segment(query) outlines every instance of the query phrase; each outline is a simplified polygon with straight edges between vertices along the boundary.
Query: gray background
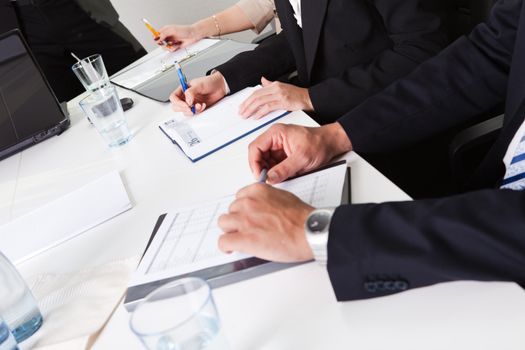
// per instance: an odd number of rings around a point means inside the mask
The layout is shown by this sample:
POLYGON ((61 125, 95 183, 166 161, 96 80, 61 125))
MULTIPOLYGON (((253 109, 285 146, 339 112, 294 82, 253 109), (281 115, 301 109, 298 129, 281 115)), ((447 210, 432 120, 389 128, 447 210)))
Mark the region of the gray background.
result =
MULTIPOLYGON (((152 40, 152 36, 141 21, 143 17, 149 20, 157 30, 163 25, 172 23, 183 24, 189 24, 200 19, 211 15, 236 3, 238 0, 111 0, 120 15, 120 19, 135 36, 148 52, 157 47, 152 40)), ((229 37, 241 41, 250 41, 257 35, 251 31, 246 31, 241 33, 230 35, 229 37)))

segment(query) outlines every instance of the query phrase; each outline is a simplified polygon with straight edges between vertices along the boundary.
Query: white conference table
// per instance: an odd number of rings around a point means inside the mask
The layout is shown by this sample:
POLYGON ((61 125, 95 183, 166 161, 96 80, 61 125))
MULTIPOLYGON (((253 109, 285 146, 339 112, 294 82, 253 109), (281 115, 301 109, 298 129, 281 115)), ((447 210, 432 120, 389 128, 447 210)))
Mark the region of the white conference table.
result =
MULTIPOLYGON (((510 283, 455 282, 411 291, 383 298, 342 303, 336 302, 326 271, 313 262, 213 290, 214 295, 231 349, 463 349, 525 349, 525 293, 517 285, 510 283)), ((24 276, 46 273, 66 273, 141 254, 158 216, 177 206, 227 195, 254 181, 247 163, 247 145, 258 133, 251 135, 196 163, 191 163, 158 129, 158 124, 172 113, 169 106, 146 99, 130 92, 121 92, 135 100, 135 106, 127 114, 134 136, 130 143, 118 149, 108 149, 96 132, 82 116, 75 102, 70 103, 72 127, 63 134, 0 162, 0 224, 6 223, 115 169, 119 171, 133 204, 133 209, 85 233, 22 264, 19 268, 24 276)), ((405 200, 409 197, 357 155, 352 153, 346 156, 352 168, 352 199, 354 203, 405 200)), ((94 345, 94 349, 142 349, 141 344, 128 328, 129 316, 121 304, 94 345)), ((294 112, 280 121, 312 126, 316 123, 302 112, 294 112)))

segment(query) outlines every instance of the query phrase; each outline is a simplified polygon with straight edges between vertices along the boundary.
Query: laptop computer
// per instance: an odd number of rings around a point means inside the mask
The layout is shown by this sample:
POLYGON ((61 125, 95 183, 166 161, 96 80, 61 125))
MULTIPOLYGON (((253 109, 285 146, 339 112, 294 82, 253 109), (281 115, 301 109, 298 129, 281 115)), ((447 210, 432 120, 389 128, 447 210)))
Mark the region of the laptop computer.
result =
POLYGON ((71 124, 65 108, 61 107, 58 101, 19 30, 16 29, 0 35, 0 160, 14 154, 53 136, 62 133, 71 124))

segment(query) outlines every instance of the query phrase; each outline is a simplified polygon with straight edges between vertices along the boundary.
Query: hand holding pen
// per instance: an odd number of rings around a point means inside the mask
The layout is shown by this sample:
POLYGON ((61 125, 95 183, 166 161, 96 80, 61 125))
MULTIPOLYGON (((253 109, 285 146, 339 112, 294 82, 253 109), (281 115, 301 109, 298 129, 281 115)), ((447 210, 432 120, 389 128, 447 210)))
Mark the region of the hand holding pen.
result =
MULTIPOLYGON (((179 79, 181 88, 182 88, 183 92, 186 92, 188 89, 188 84, 185 76, 180 65, 176 60, 174 63, 179 79)), ((195 111, 195 107, 192 102, 191 104, 189 104, 191 107, 191 111, 193 115, 195 114, 196 110, 195 111)))
POLYGON ((155 29, 147 19, 143 18, 142 20, 145 25, 149 31, 153 34, 154 40, 158 43, 156 44, 166 47, 169 51, 174 51, 179 48, 174 46, 172 41, 166 39, 160 32, 155 29))
POLYGON ((204 37, 197 34, 193 27, 188 25, 168 25, 164 26, 157 31, 152 26, 145 18, 143 21, 146 26, 152 33, 157 44, 171 51, 175 51, 180 48, 184 48, 202 39, 204 37))
POLYGON ((194 107, 195 114, 200 113, 220 100, 226 95, 226 90, 223 75, 219 72, 214 72, 211 75, 194 79, 186 83, 187 89, 183 90, 182 83, 170 96, 171 105, 173 110, 177 112, 181 112, 188 116, 194 115, 193 114, 191 107, 194 107))

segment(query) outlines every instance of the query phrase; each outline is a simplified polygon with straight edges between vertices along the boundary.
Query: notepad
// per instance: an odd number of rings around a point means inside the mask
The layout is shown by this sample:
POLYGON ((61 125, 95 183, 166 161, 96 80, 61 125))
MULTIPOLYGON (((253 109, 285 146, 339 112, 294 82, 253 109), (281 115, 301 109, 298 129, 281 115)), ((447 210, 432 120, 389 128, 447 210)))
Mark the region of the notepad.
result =
MULTIPOLYGON (((229 206, 236 197, 232 195, 203 203, 176 209, 166 215, 149 246, 128 288, 128 293, 125 303, 130 311, 134 306, 130 304, 135 303, 156 287, 170 280, 190 274, 211 280, 221 278, 229 278, 227 282, 214 280, 211 284, 217 286, 236 281, 230 277, 232 273, 240 272, 244 273, 243 278, 252 277, 247 274, 250 268, 259 267, 263 264, 269 262, 240 253, 225 254, 219 250, 217 245, 218 239, 222 232, 218 225, 218 217, 227 212, 229 206)), ((341 204, 347 168, 345 161, 326 168, 285 182, 275 186, 293 193, 305 202, 315 207, 334 207, 341 204)), ((274 264, 267 272, 288 266, 283 264, 274 264)))
POLYGON ((261 86, 245 88, 233 95, 226 97, 212 107, 197 115, 189 117, 185 116, 180 113, 160 124, 159 127, 170 140, 177 145, 191 161, 195 162, 211 154, 253 132, 277 120, 287 114, 288 112, 281 110, 274 111, 259 119, 251 118, 245 119, 238 114, 239 106, 255 91, 261 88, 261 86))
POLYGON ((0 250, 13 262, 17 264, 66 241, 130 209, 132 205, 118 172, 114 171, 78 189, 0 227, 0 250))

